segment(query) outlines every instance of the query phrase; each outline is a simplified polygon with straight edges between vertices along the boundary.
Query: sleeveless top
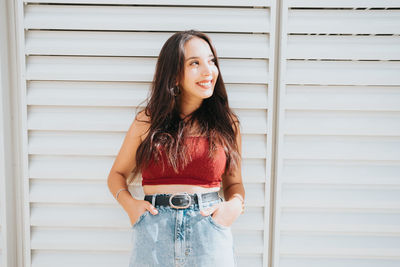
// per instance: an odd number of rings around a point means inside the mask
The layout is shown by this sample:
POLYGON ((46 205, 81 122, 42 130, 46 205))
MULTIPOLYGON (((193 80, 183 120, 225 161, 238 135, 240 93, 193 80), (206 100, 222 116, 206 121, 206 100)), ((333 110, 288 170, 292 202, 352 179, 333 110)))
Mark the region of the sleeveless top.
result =
POLYGON ((160 161, 157 163, 152 159, 147 167, 142 169, 142 185, 180 184, 198 185, 204 187, 220 187, 222 179, 226 164, 226 157, 224 149, 220 146, 218 146, 213 159, 208 156, 209 150, 209 142, 207 137, 199 136, 188 136, 184 143, 187 148, 187 153, 190 153, 192 159, 179 173, 175 173, 171 165, 168 163, 165 152, 161 149, 161 154, 160 161), (164 171, 163 168, 163 161, 164 163, 164 171))

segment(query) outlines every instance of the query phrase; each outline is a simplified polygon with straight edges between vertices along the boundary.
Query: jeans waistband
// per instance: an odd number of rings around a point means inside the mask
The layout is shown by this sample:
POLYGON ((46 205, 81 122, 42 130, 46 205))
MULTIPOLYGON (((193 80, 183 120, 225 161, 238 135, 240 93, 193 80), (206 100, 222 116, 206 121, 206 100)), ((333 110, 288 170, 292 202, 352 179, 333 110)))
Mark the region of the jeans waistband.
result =
POLYGON ((180 209, 188 208, 197 204, 197 205, 201 206, 203 202, 204 203, 219 200, 223 200, 222 199, 217 192, 198 193, 190 194, 183 192, 179 193, 169 194, 161 194, 145 195, 144 200, 148 201, 154 206, 169 206, 173 208, 180 209))

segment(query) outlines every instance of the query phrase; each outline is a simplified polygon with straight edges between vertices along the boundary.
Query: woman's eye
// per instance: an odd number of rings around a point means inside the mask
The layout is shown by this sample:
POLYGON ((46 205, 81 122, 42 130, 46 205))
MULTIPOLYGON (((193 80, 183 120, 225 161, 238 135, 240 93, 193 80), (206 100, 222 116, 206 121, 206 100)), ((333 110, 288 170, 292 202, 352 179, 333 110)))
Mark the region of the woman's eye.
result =
MULTIPOLYGON (((214 58, 209 61, 213 64, 215 64, 216 63, 216 59, 214 58)), ((197 61, 195 61, 189 64, 192 65, 197 64, 198 66, 199 62, 197 61)))

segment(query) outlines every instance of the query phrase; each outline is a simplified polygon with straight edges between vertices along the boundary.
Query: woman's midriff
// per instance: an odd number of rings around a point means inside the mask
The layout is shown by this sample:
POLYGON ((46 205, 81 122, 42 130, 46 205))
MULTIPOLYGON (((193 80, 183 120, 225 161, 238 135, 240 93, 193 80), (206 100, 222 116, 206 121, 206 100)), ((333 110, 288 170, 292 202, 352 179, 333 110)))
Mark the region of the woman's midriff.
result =
POLYGON ((145 194, 145 195, 158 194, 169 194, 181 192, 185 192, 190 194, 197 193, 218 192, 220 189, 220 187, 214 187, 208 188, 200 186, 181 184, 171 184, 167 185, 143 185, 143 190, 145 194))

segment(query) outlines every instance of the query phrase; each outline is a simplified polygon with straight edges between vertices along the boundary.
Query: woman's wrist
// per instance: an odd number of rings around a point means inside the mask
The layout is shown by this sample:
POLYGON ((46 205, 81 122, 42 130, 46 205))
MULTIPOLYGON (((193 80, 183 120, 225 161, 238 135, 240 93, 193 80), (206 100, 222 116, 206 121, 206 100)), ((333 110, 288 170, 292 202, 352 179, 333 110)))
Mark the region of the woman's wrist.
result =
POLYGON ((134 198, 128 190, 125 190, 121 191, 118 197, 117 202, 125 209, 129 207, 130 206, 134 205, 137 200, 137 199, 134 198))
POLYGON ((244 201, 241 195, 237 194, 235 194, 227 201, 233 204, 232 205, 236 206, 234 207, 241 211, 240 215, 244 213, 244 201))

